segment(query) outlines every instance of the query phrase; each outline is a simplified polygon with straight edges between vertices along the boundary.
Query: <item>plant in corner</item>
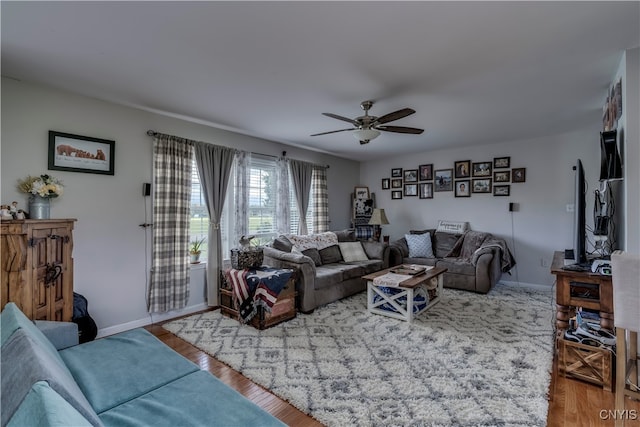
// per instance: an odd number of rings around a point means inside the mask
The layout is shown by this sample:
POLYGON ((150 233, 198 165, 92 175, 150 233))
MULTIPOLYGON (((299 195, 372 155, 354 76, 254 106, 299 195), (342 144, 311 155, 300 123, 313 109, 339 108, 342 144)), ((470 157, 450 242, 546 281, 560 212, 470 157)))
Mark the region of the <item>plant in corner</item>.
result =
POLYGON ((189 252, 190 254, 191 263, 195 264, 200 262, 199 259, 201 252, 201 247, 204 242, 207 239, 203 237, 204 238, 198 239, 196 239, 190 242, 190 248, 189 252))

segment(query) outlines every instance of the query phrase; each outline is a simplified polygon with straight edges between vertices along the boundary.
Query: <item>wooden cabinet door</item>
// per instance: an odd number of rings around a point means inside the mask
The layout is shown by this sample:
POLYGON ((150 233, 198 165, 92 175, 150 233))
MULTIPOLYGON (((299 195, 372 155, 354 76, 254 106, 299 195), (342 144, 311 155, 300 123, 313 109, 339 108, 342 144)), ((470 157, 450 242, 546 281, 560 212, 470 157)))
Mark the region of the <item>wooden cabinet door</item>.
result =
POLYGON ((34 319, 41 320, 69 321, 72 313, 73 296, 69 278, 70 272, 70 247, 71 243, 69 230, 63 226, 59 228, 52 228, 34 229, 32 234, 33 256, 34 310, 34 319))

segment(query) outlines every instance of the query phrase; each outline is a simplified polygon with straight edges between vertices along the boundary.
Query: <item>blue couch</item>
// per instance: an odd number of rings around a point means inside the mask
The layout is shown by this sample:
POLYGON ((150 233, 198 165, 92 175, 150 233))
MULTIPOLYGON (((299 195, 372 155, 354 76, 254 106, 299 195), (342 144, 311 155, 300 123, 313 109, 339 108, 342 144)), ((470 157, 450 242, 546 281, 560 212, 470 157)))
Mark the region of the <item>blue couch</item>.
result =
POLYGON ((284 424, 214 377, 168 347, 144 329, 136 329, 80 345, 68 345, 77 343, 77 331, 74 324, 59 322, 33 323, 12 303, 8 303, 1 314, 1 426, 172 426, 283 426, 284 424))

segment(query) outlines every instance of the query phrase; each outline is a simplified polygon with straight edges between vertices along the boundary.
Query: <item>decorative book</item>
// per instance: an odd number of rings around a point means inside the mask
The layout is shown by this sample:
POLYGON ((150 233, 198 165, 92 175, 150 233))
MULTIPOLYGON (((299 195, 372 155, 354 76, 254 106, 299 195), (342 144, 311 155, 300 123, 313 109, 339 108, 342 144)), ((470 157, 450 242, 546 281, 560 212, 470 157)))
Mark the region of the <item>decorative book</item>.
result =
POLYGON ((390 270, 392 273, 406 275, 411 275, 413 276, 425 273, 430 267, 423 266, 410 264, 404 264, 390 270))

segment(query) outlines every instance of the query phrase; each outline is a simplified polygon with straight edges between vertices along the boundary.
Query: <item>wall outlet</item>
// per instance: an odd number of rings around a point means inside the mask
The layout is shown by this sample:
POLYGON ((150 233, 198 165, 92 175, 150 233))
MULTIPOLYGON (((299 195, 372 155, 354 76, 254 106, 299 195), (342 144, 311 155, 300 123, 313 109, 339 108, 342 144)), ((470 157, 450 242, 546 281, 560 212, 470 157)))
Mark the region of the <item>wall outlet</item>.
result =
POLYGON ((567 204, 566 207, 566 212, 573 213, 575 210, 575 205, 573 204, 567 204))

